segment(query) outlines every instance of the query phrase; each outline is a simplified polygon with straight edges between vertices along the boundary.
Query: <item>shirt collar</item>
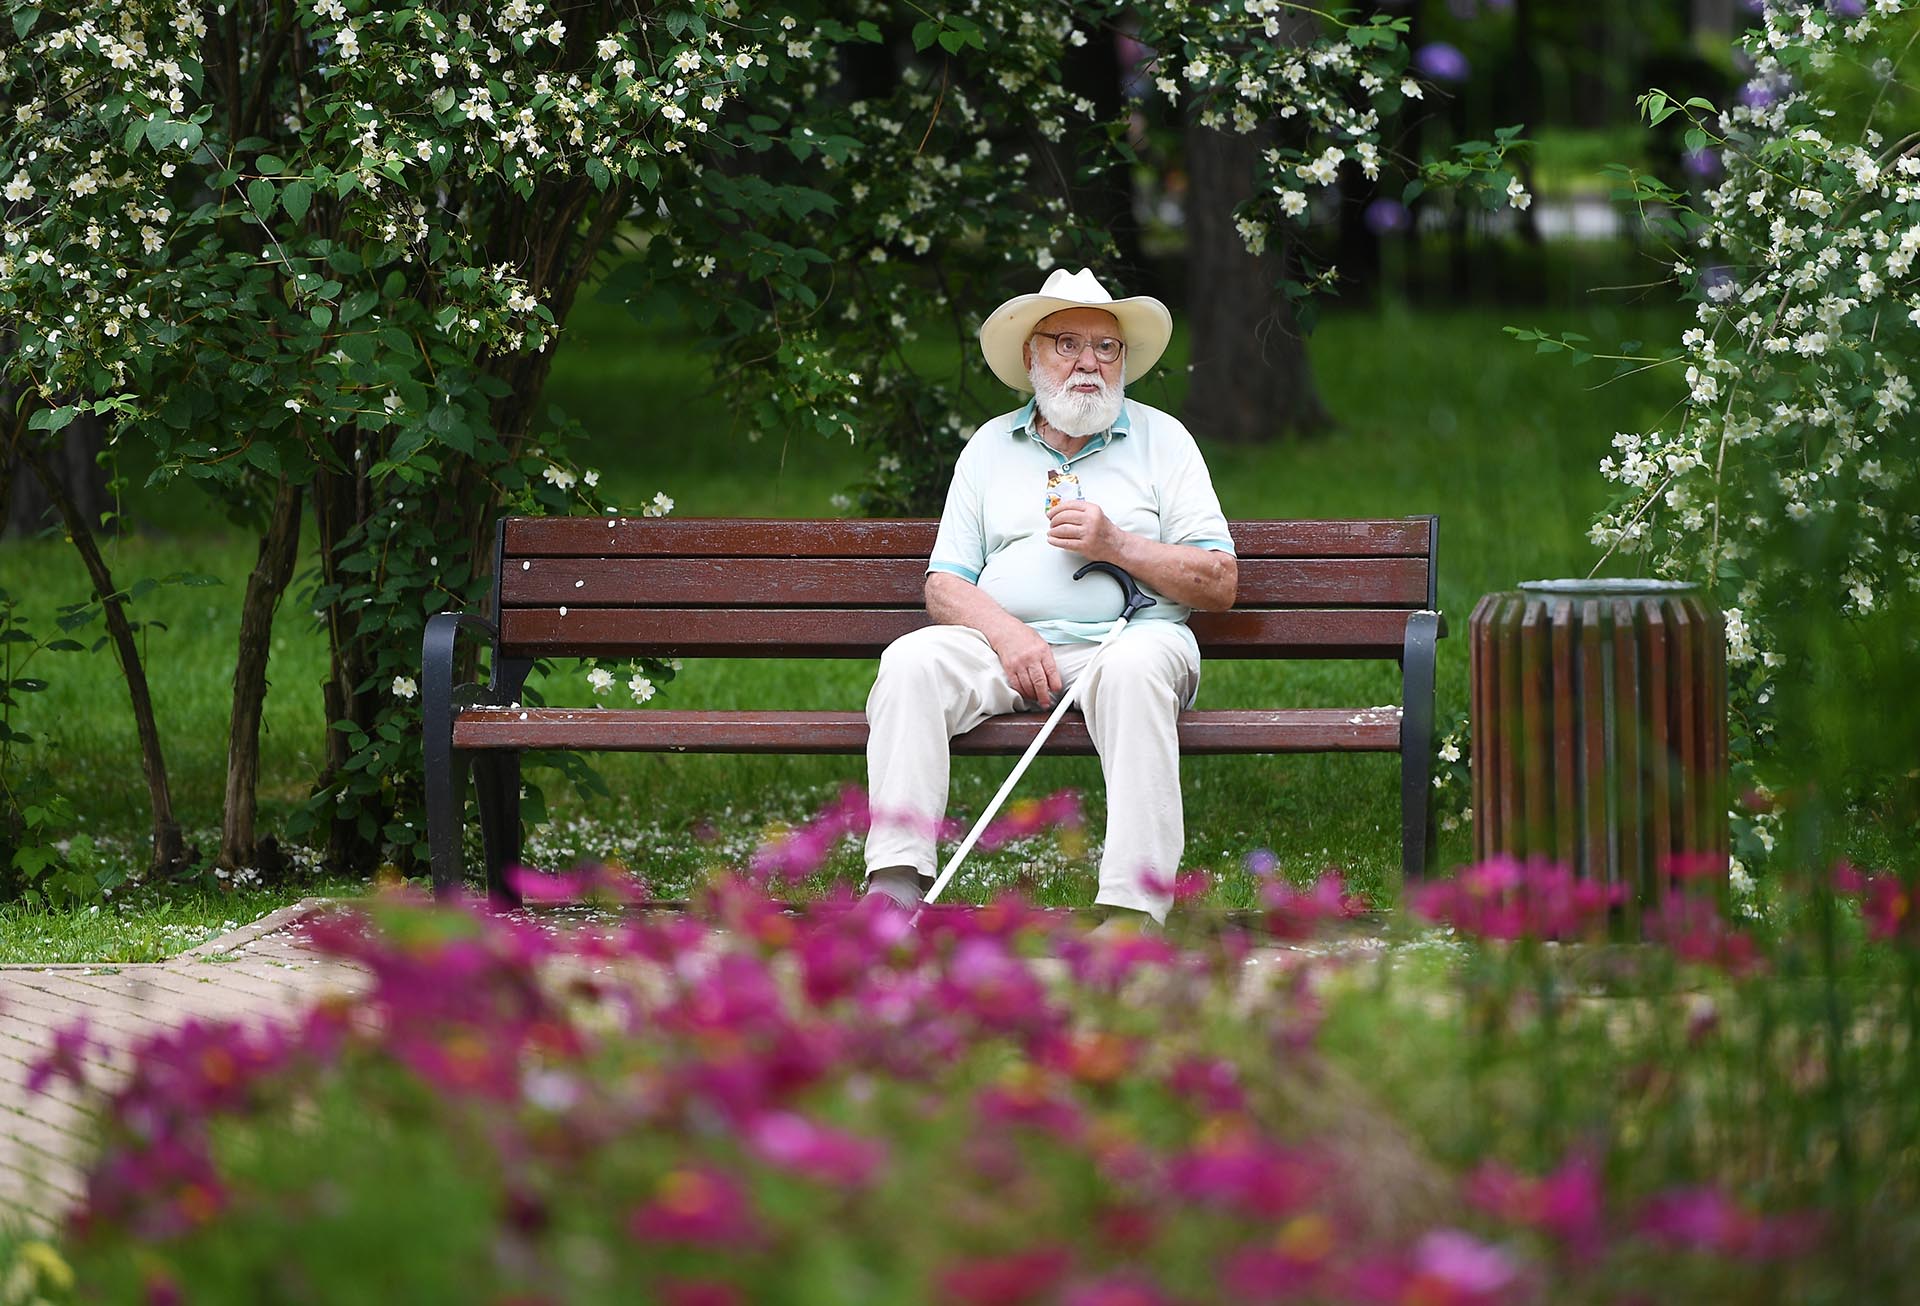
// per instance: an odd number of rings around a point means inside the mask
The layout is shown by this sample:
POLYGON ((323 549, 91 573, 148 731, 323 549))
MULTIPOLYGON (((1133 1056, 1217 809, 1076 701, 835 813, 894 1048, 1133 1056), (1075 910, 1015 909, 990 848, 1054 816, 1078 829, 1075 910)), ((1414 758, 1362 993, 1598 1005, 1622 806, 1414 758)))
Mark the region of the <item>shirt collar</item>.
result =
MULTIPOLYGON (((1027 436, 1038 438, 1037 399, 1030 399, 1015 416, 1015 422, 1011 433, 1017 436, 1027 436)), ((1124 400, 1119 414, 1107 432, 1099 433, 1114 439, 1129 434, 1131 427, 1129 406, 1124 400)))

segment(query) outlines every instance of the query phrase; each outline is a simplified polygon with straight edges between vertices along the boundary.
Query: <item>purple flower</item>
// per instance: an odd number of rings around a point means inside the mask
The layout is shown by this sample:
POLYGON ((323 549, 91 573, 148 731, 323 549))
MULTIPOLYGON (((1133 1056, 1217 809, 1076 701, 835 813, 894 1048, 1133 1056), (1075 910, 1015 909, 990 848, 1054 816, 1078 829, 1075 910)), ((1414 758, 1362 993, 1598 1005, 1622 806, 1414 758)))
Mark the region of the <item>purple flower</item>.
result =
POLYGON ((1264 878, 1274 874, 1279 864, 1279 859, 1271 850, 1264 848, 1257 848, 1246 856, 1244 866, 1248 873, 1258 878, 1264 878))
POLYGON ((30 1066, 26 1082, 28 1092, 35 1095, 43 1093, 54 1080, 65 1079, 77 1087, 84 1087, 86 1083, 84 1060, 90 1053, 105 1050, 105 1046, 92 1037, 87 1020, 81 1018, 62 1027, 55 1032, 53 1047, 30 1066))
POLYGON ((1433 81, 1458 83, 1466 80, 1470 73, 1470 64, 1466 57, 1456 46, 1443 42, 1431 42, 1417 49, 1413 57, 1414 67, 1424 76, 1433 81))
POLYGON ((1686 151, 1682 156, 1682 165, 1686 172, 1699 179, 1704 180, 1710 179, 1718 175, 1721 169, 1721 162, 1719 152, 1710 148, 1686 151))
POLYGON ((1374 200, 1365 207, 1363 218, 1368 228, 1377 235, 1383 236, 1397 234, 1407 231, 1411 226, 1411 214, 1405 205, 1395 199, 1383 197, 1374 200))

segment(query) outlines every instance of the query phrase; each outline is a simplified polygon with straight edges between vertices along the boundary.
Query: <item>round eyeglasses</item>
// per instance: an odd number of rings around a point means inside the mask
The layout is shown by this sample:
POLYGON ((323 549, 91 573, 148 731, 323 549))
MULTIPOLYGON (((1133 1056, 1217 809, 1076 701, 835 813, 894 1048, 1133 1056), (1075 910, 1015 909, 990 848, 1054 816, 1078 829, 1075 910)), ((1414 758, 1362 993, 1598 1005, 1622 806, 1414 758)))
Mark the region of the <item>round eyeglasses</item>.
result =
POLYGON ((1052 339, 1057 353, 1062 357, 1070 359, 1077 358, 1084 348, 1091 347, 1096 360, 1103 364, 1110 364, 1116 361, 1125 350, 1125 342, 1113 337, 1088 338, 1075 333, 1052 333, 1035 331, 1035 335, 1052 339))

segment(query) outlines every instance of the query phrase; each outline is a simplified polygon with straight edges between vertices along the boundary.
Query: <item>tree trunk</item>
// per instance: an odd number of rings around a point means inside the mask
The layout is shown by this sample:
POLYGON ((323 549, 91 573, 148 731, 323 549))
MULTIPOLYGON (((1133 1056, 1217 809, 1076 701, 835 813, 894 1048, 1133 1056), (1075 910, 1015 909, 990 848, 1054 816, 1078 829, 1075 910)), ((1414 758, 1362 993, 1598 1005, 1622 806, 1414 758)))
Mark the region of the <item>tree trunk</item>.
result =
POLYGON ((261 728, 274 614, 294 569, 300 532, 303 486, 282 477, 243 601, 234 680, 219 865, 231 869, 257 865, 255 830, 261 728))
MULTIPOLYGON (((49 470, 60 480, 81 516, 96 530, 118 531, 117 523, 102 527, 101 517, 111 506, 106 476, 97 459, 104 445, 104 423, 89 413, 75 418, 59 436, 57 446, 44 452, 49 470)), ((59 512, 38 479, 17 475, 17 466, 0 467, 0 536, 32 534, 59 520, 59 512)))
POLYGON ((149 869, 155 876, 167 875, 185 860, 182 830, 174 815, 168 778, 146 677, 132 630, 109 569, 98 548, 88 522, 42 452, 30 439, 21 444, 22 452, 63 519, 71 540, 80 554, 103 609, 109 636, 118 656, 129 691, 151 810, 152 846, 149 869))
MULTIPOLYGON (((333 728, 336 722, 350 722, 364 730, 371 727, 371 705, 355 690, 367 673, 357 612, 338 598, 328 604, 325 615, 329 649, 329 674, 322 687, 326 723, 323 772, 317 783, 323 791, 344 776, 353 751, 347 734, 333 728)), ((361 466, 352 455, 356 431, 344 430, 334 438, 343 471, 320 470, 312 483, 322 584, 330 587, 339 583, 338 561, 345 550, 344 541, 368 516, 368 489, 361 466)), ((357 821, 334 814, 328 820, 326 865, 337 873, 371 869, 378 850, 377 840, 362 834, 357 821)))
POLYGON ((1189 387, 1181 418, 1198 436, 1234 442, 1267 441, 1283 434, 1308 434, 1331 424, 1313 379, 1303 335, 1279 286, 1286 266, 1288 240, 1277 230, 1266 253, 1251 255, 1233 223, 1234 204, 1252 192, 1254 170, 1265 142, 1258 133, 1232 134, 1205 128, 1190 120, 1185 134, 1189 177, 1187 309, 1191 344, 1189 387))

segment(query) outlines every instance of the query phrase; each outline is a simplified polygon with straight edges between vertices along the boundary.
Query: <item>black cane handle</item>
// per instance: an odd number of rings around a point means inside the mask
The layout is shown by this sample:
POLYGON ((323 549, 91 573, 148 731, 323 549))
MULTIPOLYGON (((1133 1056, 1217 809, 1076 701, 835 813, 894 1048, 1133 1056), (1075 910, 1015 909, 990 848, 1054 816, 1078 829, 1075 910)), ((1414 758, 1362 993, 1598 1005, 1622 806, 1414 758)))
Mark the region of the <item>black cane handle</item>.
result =
POLYGON ((1125 599, 1120 619, 1130 621, 1142 609, 1156 605, 1157 600, 1143 592, 1130 574, 1117 565, 1109 562, 1097 561, 1088 563, 1074 573, 1073 578, 1077 580, 1096 570, 1106 573, 1121 586, 1125 599))

